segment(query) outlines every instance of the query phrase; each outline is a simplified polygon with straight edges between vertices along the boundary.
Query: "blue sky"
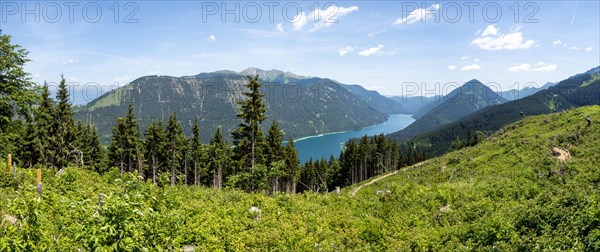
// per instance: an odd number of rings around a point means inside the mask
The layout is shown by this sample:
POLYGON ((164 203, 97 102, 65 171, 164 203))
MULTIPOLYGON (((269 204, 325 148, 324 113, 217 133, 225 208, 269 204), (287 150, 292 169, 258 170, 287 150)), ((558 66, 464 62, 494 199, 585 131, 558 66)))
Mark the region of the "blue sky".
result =
POLYGON ((425 83, 427 89, 435 89, 437 83, 463 83, 473 78, 504 89, 534 83, 540 86, 549 81, 557 81, 599 65, 600 55, 600 5, 598 1, 548 1, 527 3, 519 1, 478 2, 380 1, 318 2, 308 1, 286 2, 218 1, 208 2, 181 1, 83 2, 76 4, 69 2, 1 1, 0 6, 0 29, 29 51, 31 61, 25 68, 36 82, 57 82, 62 72, 73 87, 77 104, 95 98, 100 94, 144 75, 151 74, 181 76, 226 69, 240 71, 248 67, 285 70, 301 75, 332 78, 341 82, 358 84, 386 95, 412 94, 403 89, 403 83, 425 83))

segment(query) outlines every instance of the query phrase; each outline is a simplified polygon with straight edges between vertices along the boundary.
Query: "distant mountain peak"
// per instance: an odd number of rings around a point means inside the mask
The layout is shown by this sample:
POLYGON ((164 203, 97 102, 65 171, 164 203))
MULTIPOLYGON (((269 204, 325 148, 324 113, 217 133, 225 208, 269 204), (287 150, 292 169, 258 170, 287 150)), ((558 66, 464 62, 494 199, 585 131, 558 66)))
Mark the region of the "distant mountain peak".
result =
POLYGON ((252 67, 250 67, 238 73, 244 75, 253 75, 251 76, 257 75, 262 79, 268 81, 275 81, 281 79, 291 79, 289 78, 298 79, 305 79, 310 77, 308 77, 299 75, 292 73, 288 71, 285 72, 277 69, 265 70, 258 68, 252 67))

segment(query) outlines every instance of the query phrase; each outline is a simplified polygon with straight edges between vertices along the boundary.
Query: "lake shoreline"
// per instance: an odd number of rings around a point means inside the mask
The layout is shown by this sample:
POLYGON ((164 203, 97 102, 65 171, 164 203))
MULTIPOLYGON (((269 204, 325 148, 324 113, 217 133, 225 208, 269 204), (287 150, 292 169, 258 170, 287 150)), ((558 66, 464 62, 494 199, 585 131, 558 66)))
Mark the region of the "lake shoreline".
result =
POLYGON ((328 159, 332 155, 337 158, 341 151, 345 142, 351 139, 361 137, 365 135, 369 136, 373 136, 381 134, 389 134, 403 129, 415 121, 411 114, 390 114, 384 122, 366 126, 359 130, 352 130, 326 133, 300 138, 295 141, 295 145, 299 155, 301 162, 305 162, 312 158, 314 160, 324 158, 328 159))

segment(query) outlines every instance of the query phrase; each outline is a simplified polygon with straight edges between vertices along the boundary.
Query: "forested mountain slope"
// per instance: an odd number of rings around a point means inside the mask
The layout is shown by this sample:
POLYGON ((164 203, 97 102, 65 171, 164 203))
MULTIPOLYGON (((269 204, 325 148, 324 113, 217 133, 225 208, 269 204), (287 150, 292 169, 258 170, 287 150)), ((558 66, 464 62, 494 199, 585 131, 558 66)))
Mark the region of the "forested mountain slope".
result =
MULTIPOLYGON (((261 92, 265 94, 268 120, 264 125, 270 125, 270 120, 278 120, 287 137, 300 137, 322 133, 357 129, 384 121, 389 113, 398 113, 401 106, 376 92, 354 87, 349 91, 347 86, 328 79, 298 76, 291 73, 274 70, 266 71, 254 68, 250 68, 240 73, 229 71, 220 71, 184 77, 156 76, 146 76, 135 80, 128 85, 107 93, 76 111, 76 118, 83 121, 90 121, 96 125, 103 141, 107 141, 117 116, 125 114, 128 104, 132 104, 143 130, 149 122, 159 117, 165 121, 171 112, 176 113, 185 131, 189 136, 195 116, 199 116, 202 140, 206 142, 219 125, 224 132, 231 132, 240 122, 236 116, 239 102, 245 90, 243 86, 247 81, 246 74, 260 75, 263 86, 261 92)), ((227 139, 230 134, 224 134, 227 139)))

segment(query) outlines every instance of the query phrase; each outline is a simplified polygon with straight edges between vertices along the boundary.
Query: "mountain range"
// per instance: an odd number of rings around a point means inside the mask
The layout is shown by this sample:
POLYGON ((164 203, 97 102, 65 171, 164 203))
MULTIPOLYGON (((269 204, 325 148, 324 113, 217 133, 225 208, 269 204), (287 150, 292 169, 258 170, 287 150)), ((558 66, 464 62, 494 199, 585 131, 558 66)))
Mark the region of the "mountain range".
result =
POLYGON ((78 108, 75 115, 79 120, 92 122, 97 126, 103 142, 107 142, 116 118, 125 114, 127 107, 131 104, 141 126, 141 130, 145 129, 146 125, 157 118, 166 120, 172 111, 181 122, 186 133, 190 134, 195 117, 199 117, 201 128, 201 139, 206 142, 218 126, 224 131, 229 133, 236 128, 240 122, 236 115, 238 111, 238 101, 242 100, 248 75, 258 75, 263 86, 261 90, 265 95, 264 99, 267 107, 267 120, 263 125, 265 131, 272 120, 278 120, 287 137, 295 138, 337 131, 354 130, 385 121, 388 114, 405 112, 401 105, 374 91, 367 90, 357 85, 347 85, 326 78, 308 77, 278 70, 263 70, 256 68, 249 68, 240 72, 225 70, 182 77, 162 76, 145 76, 137 79, 125 86, 107 93, 85 105, 78 108))
MULTIPOLYGON (((437 105, 435 99, 428 104, 436 105, 410 125, 402 130, 392 134, 390 136, 399 141, 403 141, 415 136, 435 129, 439 127, 455 121, 473 112, 489 106, 500 104, 508 101, 501 97, 491 89, 476 79, 467 82, 447 95, 441 98, 441 103, 437 105)), ((428 106, 427 103, 424 107, 428 106)))
MULTIPOLYGON (((452 149, 453 142, 457 140, 465 141, 477 131, 490 134, 511 123, 518 121, 524 116, 528 116, 552 113, 584 106, 600 104, 600 67, 596 67, 584 73, 578 74, 562 81, 546 90, 542 90, 532 95, 516 100, 483 108, 453 122, 440 127, 434 130, 417 135, 409 140, 427 148, 430 155, 440 155, 452 149)), ((399 141, 407 140, 406 134, 401 131, 388 135, 399 141)), ((582 121, 584 115, 580 115, 582 121)))

